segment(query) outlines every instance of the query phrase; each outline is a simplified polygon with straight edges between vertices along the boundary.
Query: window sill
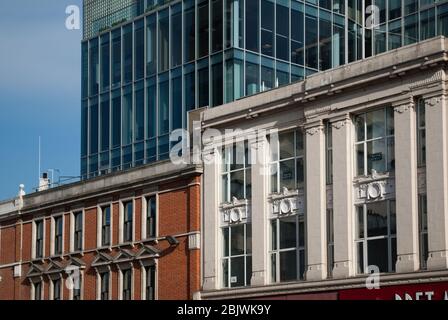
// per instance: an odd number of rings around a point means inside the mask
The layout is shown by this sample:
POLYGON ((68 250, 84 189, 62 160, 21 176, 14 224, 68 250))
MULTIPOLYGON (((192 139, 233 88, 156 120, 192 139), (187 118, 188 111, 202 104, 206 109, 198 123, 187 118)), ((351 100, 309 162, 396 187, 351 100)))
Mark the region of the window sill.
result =
POLYGON ((84 255, 84 254, 83 250, 79 250, 81 251, 73 251, 69 253, 70 256, 77 255, 79 255, 83 257, 84 255))
POLYGON ((118 247, 128 247, 135 248, 135 242, 131 241, 133 242, 124 242, 119 244, 118 247))
POLYGON ((97 248, 97 250, 104 251, 112 252, 112 248, 109 244, 109 246, 102 246, 97 248))

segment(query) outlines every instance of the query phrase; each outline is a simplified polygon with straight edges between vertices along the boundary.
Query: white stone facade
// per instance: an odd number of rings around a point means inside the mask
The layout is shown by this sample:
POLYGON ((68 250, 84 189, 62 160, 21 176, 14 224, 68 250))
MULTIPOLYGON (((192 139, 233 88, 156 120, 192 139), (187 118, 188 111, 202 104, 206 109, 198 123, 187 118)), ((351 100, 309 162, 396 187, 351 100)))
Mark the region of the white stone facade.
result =
MULTIPOLYGON (((245 177, 245 188, 251 188, 250 198, 236 198, 222 202, 222 146, 207 141, 205 151, 203 207, 203 290, 200 298, 253 297, 299 292, 311 292, 362 287, 368 265, 373 260, 383 263, 382 278, 385 284, 400 281, 412 283, 427 279, 448 280, 448 136, 447 75, 446 70, 448 41, 442 37, 413 45, 312 76, 304 81, 237 101, 202 113, 202 130, 211 129, 278 130, 279 134, 295 131, 303 135, 304 157, 293 156, 291 171, 280 172, 282 179, 295 171, 296 188, 280 188, 274 193, 270 175, 265 173, 271 161, 269 136, 247 137, 248 153, 258 161, 250 166, 250 185, 245 177), (238 281, 222 262, 227 240, 223 238, 223 228, 245 223, 251 229, 250 246, 245 243, 246 256, 250 256, 251 266, 245 265, 246 285, 231 285, 238 281), (422 261, 421 226, 419 198, 423 195, 427 197, 427 261, 422 261), (290 240, 274 233, 294 226, 297 221, 295 254, 284 254, 280 247, 290 240), (417 131, 417 104, 425 105, 426 148, 422 148, 417 131), (389 253, 377 258, 372 253, 383 244, 389 253), (418 163, 418 150, 425 150, 426 165, 418 163), (288 223, 274 230, 275 220, 287 217, 288 223), (303 185, 299 184, 298 172, 302 170, 303 163, 303 185), (229 283, 223 282, 224 272, 230 272, 229 283), (301 263, 304 267, 303 278, 299 274, 301 263), (380 226, 371 227, 376 217, 380 226), (384 122, 377 119, 381 115, 384 109, 384 122), (375 217, 376 210, 385 214, 375 217), (385 135, 374 136, 383 130, 385 135), (331 152, 327 149, 331 138, 331 152), (333 223, 329 226, 329 212, 333 223)), ((242 185, 238 181, 229 188, 242 185)))

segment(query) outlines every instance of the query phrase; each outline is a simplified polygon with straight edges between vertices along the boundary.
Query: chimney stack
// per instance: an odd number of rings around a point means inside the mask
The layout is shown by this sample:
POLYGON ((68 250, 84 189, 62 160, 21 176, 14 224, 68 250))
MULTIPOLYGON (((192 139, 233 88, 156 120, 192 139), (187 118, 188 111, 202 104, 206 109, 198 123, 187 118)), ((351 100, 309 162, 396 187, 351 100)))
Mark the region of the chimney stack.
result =
POLYGON ((48 173, 46 172, 45 171, 42 175, 42 176, 39 181, 39 185, 38 192, 48 190, 50 187, 50 179, 48 177, 48 173))

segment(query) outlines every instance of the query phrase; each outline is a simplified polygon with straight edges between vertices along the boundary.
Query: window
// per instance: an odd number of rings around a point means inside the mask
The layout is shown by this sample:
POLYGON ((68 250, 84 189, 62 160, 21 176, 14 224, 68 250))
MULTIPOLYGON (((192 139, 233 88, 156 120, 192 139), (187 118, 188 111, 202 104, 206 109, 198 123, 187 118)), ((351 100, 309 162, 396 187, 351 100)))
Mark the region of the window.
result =
POLYGON ((198 43, 197 41, 198 49, 198 59, 208 55, 209 49, 209 1, 198 0, 197 8, 198 15, 197 19, 198 23, 198 43))
POLYGON ((328 243, 327 252, 327 257, 328 275, 331 277, 333 271, 334 263, 334 220, 333 209, 327 209, 327 245, 328 243))
POLYGON ((123 78, 124 84, 132 82, 133 78, 133 57, 132 53, 133 49, 133 43, 132 24, 127 26, 123 27, 123 42, 122 47, 123 51, 122 55, 123 59, 123 78))
POLYGON ((306 38, 305 49, 306 47, 305 56, 305 66, 316 69, 318 68, 318 47, 317 43, 318 39, 318 26, 317 9, 313 7, 306 5, 305 10, 305 24, 306 28, 305 29, 306 33, 305 40, 306 38))
POLYGON ((289 19, 290 12, 289 7, 289 1, 287 1, 282 4, 277 0, 276 9, 276 13, 277 17, 276 22, 276 55, 277 59, 281 59, 289 62, 289 38, 290 40, 289 30, 290 26, 289 19))
POLYGON ((223 288, 235 287, 248 286, 250 283, 252 272, 252 245, 251 224, 241 224, 239 225, 223 228, 223 259, 222 263, 223 273, 223 288))
POLYGON ((102 215, 101 236, 102 236, 101 243, 102 246, 109 246, 111 243, 111 206, 108 206, 101 208, 102 215))
POLYGON ((195 60, 195 19, 194 0, 185 0, 184 3, 184 10, 185 8, 184 17, 184 42, 183 40, 184 48, 184 62, 186 63, 195 60))
POLYGON ((444 35, 444 36, 448 35, 448 4, 444 4, 437 7, 438 16, 437 19, 437 31, 438 35, 444 35))
POLYGON ((74 214, 74 251, 81 251, 83 248, 83 214, 82 212, 78 212, 74 214))
POLYGON ((156 238, 157 220, 156 214, 157 215, 156 197, 154 196, 147 198, 147 202, 146 223, 146 238, 156 238))
MULTIPOLYGON (((76 285, 76 282, 73 288, 73 295, 72 299, 76 301, 80 300, 82 299, 81 295, 82 281, 82 274, 80 274, 79 277, 79 281, 76 285)), ((74 280, 76 281, 76 279, 74 280)))
POLYGON ((122 270, 122 300, 131 300, 132 280, 132 269, 122 270))
POLYGON ((208 59, 206 59, 198 62, 197 66, 198 70, 197 73, 198 77, 197 82, 198 80, 198 107, 204 107, 209 106, 209 72, 208 59))
POLYGON ((103 300, 109 300, 109 294, 110 272, 105 272, 100 274, 100 299, 103 300))
POLYGON ((261 53, 270 56, 274 56, 274 22, 275 20, 274 13, 275 15, 274 4, 271 0, 262 0, 261 3, 261 53))
POLYGON ((171 7, 171 27, 172 25, 171 32, 171 68, 178 66, 182 64, 182 5, 178 4, 171 7))
POLYGON ((109 149, 110 143, 110 107, 109 94, 106 94, 101 96, 100 112, 100 133, 101 131, 100 140, 100 151, 106 151, 106 153, 109 149))
POLYGON ((417 146, 418 166, 420 167, 426 165, 426 124, 425 107, 425 103, 423 99, 419 99, 417 105, 417 146))
POLYGON ((112 34, 112 85, 114 88, 120 86, 121 82, 121 29, 116 29, 112 34))
POLYGON ((212 0, 212 29, 211 27, 212 33, 212 53, 217 52, 223 50, 223 0, 212 0))
POLYGON ((222 55, 217 55, 212 58, 211 77, 213 78, 211 79, 212 93, 212 106, 217 106, 223 104, 223 68, 222 55))
POLYGON ((59 217, 54 218, 54 254, 57 255, 62 254, 63 248, 62 250, 63 242, 63 216, 59 216, 59 217))
MULTIPOLYGON (((133 101, 132 103, 133 97, 132 86, 128 86, 123 89, 122 115, 122 143, 124 147, 132 143, 133 139, 133 101)), ((126 162, 123 163, 126 164, 126 162)))
POLYGON ((291 62, 296 64, 303 65, 304 63, 304 12, 303 4, 296 2, 291 2, 291 58, 291 62))
POLYGON ((420 40, 424 40, 435 36, 435 8, 431 8, 427 10, 425 10, 420 12, 420 40))
POLYGON ((34 295, 33 298, 35 300, 42 300, 42 282, 40 281, 33 284, 34 295))
POLYGON ((159 54, 158 58, 159 62, 159 72, 165 71, 169 69, 169 29, 170 31, 169 25, 169 21, 168 10, 164 10, 159 12, 159 54))
POLYGON ((146 300, 155 300, 155 287, 156 283, 155 276, 155 266, 147 266, 149 267, 145 267, 146 278, 145 287, 145 296, 146 300))
POLYGON ((332 126, 330 122, 326 122, 326 132, 325 136, 326 140, 326 179, 327 185, 331 185, 333 182, 333 157, 332 136, 332 126))
POLYGON ((366 273, 369 266, 374 266, 378 267, 380 272, 391 272, 395 271, 395 265, 397 257, 396 248, 396 220, 395 201, 384 201, 365 204, 357 207, 356 232, 356 238, 355 242, 356 246, 358 271, 359 274, 366 273))
POLYGON ((259 16, 260 10, 259 5, 259 1, 246 1, 246 29, 245 27, 246 33, 246 49, 256 52, 259 52, 259 16))
POLYGON ((159 122, 158 127, 159 135, 163 135, 168 134, 170 129, 169 118, 169 102, 170 98, 169 91, 170 90, 169 85, 168 76, 169 75, 165 74, 159 77, 159 110, 158 114, 159 122))
POLYGON ((60 279, 52 280, 53 299, 54 300, 60 300, 62 299, 61 294, 61 279, 59 278, 60 279))
POLYGON ((144 53, 145 49, 144 38, 144 20, 140 20, 135 23, 134 42, 134 49, 135 55, 134 60, 135 58, 134 69, 135 79, 138 80, 144 78, 144 66, 145 60, 144 53))
POLYGON ((246 72, 245 70, 246 78, 246 94, 247 96, 255 94, 259 92, 260 90, 260 75, 259 68, 258 57, 252 56, 254 55, 246 55, 247 59, 246 64, 246 72))
POLYGON ((101 93, 110 89, 110 41, 109 34, 106 34, 101 37, 101 70, 100 74, 101 74, 100 78, 101 82, 101 93))
POLYGON ((356 128, 356 141, 355 145, 357 166, 357 176, 370 175, 373 169, 379 172, 393 171, 395 167, 394 142, 394 113, 393 108, 385 108, 373 111, 357 116, 355 120, 356 128))
POLYGON ((419 232, 420 254, 420 266, 423 271, 427 268, 428 252, 428 228, 427 205, 427 198, 426 194, 424 195, 419 195, 419 200, 418 204, 419 208, 419 232))
POLYGON ((156 45, 157 41, 156 22, 155 15, 150 15, 147 19, 146 46, 147 44, 146 53, 146 72, 148 76, 155 74, 157 65, 156 66, 157 47, 156 45))
POLYGON ((304 279, 305 271, 305 227, 303 215, 293 215, 283 218, 275 219, 271 220, 271 248, 270 252, 271 274, 271 282, 284 282, 304 279))
POLYGON ((99 82, 99 57, 98 42, 98 38, 95 39, 90 41, 90 55, 89 59, 90 69, 90 77, 89 81, 90 87, 90 96, 93 96, 98 94, 99 82))
MULTIPOLYGON (((139 81, 141 82, 136 83, 134 87, 135 93, 135 103, 134 110, 135 108, 134 117, 134 141, 136 142, 143 141, 145 137, 144 130, 145 130, 144 125, 145 116, 144 111, 145 107, 144 92, 144 81, 139 81)), ((135 160, 141 160, 137 156, 135 160)))
POLYGON ((331 13, 327 12, 323 10, 319 10, 319 54, 320 52, 319 61, 319 70, 326 70, 332 67, 332 24, 331 13))
POLYGON ((269 141, 270 139, 271 175, 271 192, 276 193, 280 192, 285 188, 292 190, 304 187, 304 136, 302 130, 297 130, 278 134, 277 136, 271 135, 269 141))
POLYGON ((35 258, 42 258, 43 256, 44 233, 44 220, 40 220, 35 222, 36 232, 35 254, 35 258))
MULTIPOLYGON (((117 90, 112 92, 112 127, 111 131, 112 137, 112 147, 119 147, 121 143, 121 94, 120 90, 117 90)), ((119 162, 118 165, 120 164, 119 162)))
POLYGON ((130 202, 126 202, 123 204, 124 212, 124 220, 123 237, 123 241, 128 242, 132 242, 133 240, 133 201, 128 201, 130 202))
POLYGON ((234 197, 238 199, 251 199, 251 167, 249 161, 249 152, 247 142, 241 142, 225 147, 222 151, 222 177, 221 175, 222 183, 222 202, 230 202, 234 197))

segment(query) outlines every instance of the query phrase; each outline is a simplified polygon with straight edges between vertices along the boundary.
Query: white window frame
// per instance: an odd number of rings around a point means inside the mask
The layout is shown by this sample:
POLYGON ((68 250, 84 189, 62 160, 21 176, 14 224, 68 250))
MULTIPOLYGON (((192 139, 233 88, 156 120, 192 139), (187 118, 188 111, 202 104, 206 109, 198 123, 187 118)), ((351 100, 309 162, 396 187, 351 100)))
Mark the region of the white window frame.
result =
POLYGON ((389 168, 389 158, 388 141, 393 138, 394 144, 394 154, 395 152, 395 130, 393 135, 388 134, 387 121, 388 110, 393 107, 387 106, 381 107, 370 110, 354 115, 353 123, 354 125, 353 135, 354 147, 354 177, 370 176, 371 172, 368 171, 368 165, 367 144, 376 141, 380 141, 384 139, 385 150, 385 171, 378 173, 383 173, 390 172, 396 170, 393 168, 389 168), (366 115, 373 112, 380 111, 382 110, 384 114, 384 124, 385 130, 383 135, 379 137, 368 139, 367 134, 367 126, 366 115), (357 140, 356 119, 361 116, 364 117, 364 139, 359 141, 357 140), (363 174, 358 174, 358 160, 357 147, 362 144, 364 149, 363 162, 364 170, 363 174))
POLYGON ((111 203, 101 203, 103 204, 98 204, 97 209, 97 247, 100 248, 109 248, 112 246, 113 228, 113 204, 111 203), (110 212, 110 229, 109 242, 111 242, 107 245, 103 245, 103 223, 104 209, 109 206, 110 212))
POLYGON ((134 197, 130 197, 132 198, 121 199, 119 203, 119 243, 122 244, 134 243, 135 241, 135 229, 136 223, 135 225, 136 212, 135 207, 136 209, 135 202, 136 202, 134 197), (125 212, 125 208, 124 204, 131 202, 132 202, 133 210, 132 232, 132 237, 131 241, 126 241, 124 236, 125 228, 125 221, 124 216, 125 212))
POLYGON ((64 214, 62 213, 58 214, 51 217, 51 232, 50 251, 50 255, 53 256, 61 256, 64 254, 65 230, 65 223, 64 214), (58 219, 59 218, 63 219, 62 220, 62 224, 61 251, 60 253, 56 253, 56 227, 57 229, 56 223, 56 219, 58 219))
POLYGON ((280 253, 285 252, 296 251, 296 279, 290 280, 287 282, 296 281, 300 281, 305 280, 305 276, 307 264, 306 247, 307 234, 306 229, 306 222, 304 214, 295 213, 287 215, 272 217, 269 221, 269 251, 268 255, 269 267, 269 278, 271 283, 287 283, 281 280, 280 275, 280 258, 279 260, 280 253), (288 218, 292 218, 291 217, 295 218, 296 230, 296 248, 288 248, 280 249, 280 220, 288 218), (276 245, 275 251, 272 246, 274 240, 272 237, 272 224, 275 220, 276 233, 276 237, 275 241, 276 245), (272 259, 273 254, 276 256, 276 278, 273 280, 272 259), (301 247, 300 243, 300 223, 303 223, 304 233, 303 237, 304 243, 301 247), (302 276, 300 273, 300 264, 301 262, 300 253, 303 252, 304 258, 303 264, 304 268, 302 276))
POLYGON ((112 292, 112 272, 109 266, 106 267, 102 267, 98 269, 96 269, 96 290, 96 296, 97 300, 103 300, 101 299, 102 291, 102 274, 108 273, 109 274, 108 289, 108 300, 112 300, 111 294, 112 292))
MULTIPOLYGON (((251 253, 247 253, 247 232, 248 228, 252 229, 252 223, 248 221, 243 223, 222 226, 220 229, 221 243, 221 257, 219 266, 221 270, 220 275, 221 273, 220 281, 221 287, 226 289, 239 288, 249 287, 250 285, 251 279, 247 279, 247 269, 248 265, 247 262, 247 258, 250 257, 251 259, 251 270, 253 266, 252 258, 253 256, 253 248, 252 248, 251 253), (244 253, 239 255, 231 255, 231 229, 238 226, 244 226, 244 253), (244 258, 244 285, 232 287, 231 266, 231 258, 240 258, 242 257, 244 258), (225 243, 224 230, 229 228, 229 232, 228 245, 229 251, 228 256, 224 256, 224 249, 225 243), (224 271, 223 266, 226 262, 228 266, 228 273, 227 286, 224 282, 224 271)), ((253 235, 251 234, 251 240, 253 235)))
POLYGON ((142 217, 141 221, 142 225, 141 224, 142 239, 147 240, 155 238, 157 238, 159 234, 159 195, 156 193, 150 193, 152 194, 147 194, 142 196, 142 208, 141 217, 142 217), (147 229, 147 214, 149 199, 154 197, 155 201, 155 205, 156 209, 155 216, 155 233, 154 237, 153 237, 148 238, 147 229))
MULTIPOLYGON (((84 300, 84 274, 83 270, 79 269, 79 273, 80 289, 80 300, 84 300)), ((69 289, 69 300, 74 300, 74 289, 73 287, 69 289)))
POLYGON ((54 296, 55 292, 54 282, 56 281, 60 281, 60 299, 61 301, 64 300, 63 294, 63 290, 64 280, 62 276, 61 275, 57 275, 49 278, 49 300, 55 300, 54 296))
POLYGON ((132 265, 124 267, 119 267, 118 270, 118 280, 119 286, 118 290, 119 296, 119 300, 123 300, 124 280, 124 272, 126 271, 130 271, 131 275, 131 286, 130 291, 131 295, 130 300, 134 300, 134 291, 135 287, 134 283, 135 277, 135 273, 134 269, 132 265))
POLYGON ((147 300, 146 293, 147 273, 147 268, 153 267, 155 275, 154 276, 154 300, 158 300, 158 264, 157 260, 152 264, 146 264, 142 263, 140 268, 141 272, 141 299, 143 300, 147 300))
POLYGON ((81 209, 77 210, 72 210, 70 213, 70 252, 75 253, 84 251, 85 247, 85 209, 81 209), (82 246, 81 250, 76 250, 75 252, 75 214, 79 213, 83 214, 82 215, 82 241, 81 246, 82 246))
POLYGON ((41 301, 44 300, 44 283, 42 278, 38 278, 40 279, 37 281, 31 280, 31 300, 37 301, 41 301), (40 300, 36 300, 36 285, 39 284, 40 284, 41 287, 40 292, 40 300))
POLYGON ((391 273, 395 272, 395 266, 393 262, 392 247, 392 242, 393 240, 397 241, 397 233, 393 234, 391 232, 391 203, 394 202, 396 207, 396 199, 386 199, 388 200, 377 201, 380 202, 386 202, 387 212, 387 227, 388 231, 386 235, 377 236, 373 236, 369 237, 368 234, 367 209, 367 205, 376 203, 374 202, 360 204, 355 206, 355 233, 354 250, 356 265, 356 274, 361 275, 366 274, 368 265, 368 242, 376 240, 387 240, 388 244, 388 271, 385 273, 391 273), (363 207, 363 217, 364 237, 359 239, 358 235, 359 221, 358 212, 358 208, 363 207), (358 249, 358 244, 363 244, 363 262, 364 270, 359 270, 360 260, 358 249))
POLYGON ((270 150, 269 160, 269 164, 270 168, 275 167, 276 182, 277 190, 273 190, 272 182, 274 174, 269 177, 269 194, 280 193, 282 190, 280 183, 281 179, 280 174, 280 164, 284 162, 294 161, 294 182, 295 186, 292 190, 296 190, 301 189, 305 187, 305 154, 306 150, 305 145, 305 136, 303 130, 300 128, 296 128, 293 130, 286 130, 278 133, 278 138, 280 139, 280 135, 285 134, 289 134, 293 133, 294 137, 293 146, 294 152, 294 156, 288 158, 280 159, 280 141, 279 139, 277 145, 270 143, 270 148, 275 148, 278 150, 270 150), (300 158, 303 163, 304 172, 303 173, 304 177, 302 185, 298 185, 297 176, 298 169, 297 162, 300 158), (302 133, 303 141, 303 150, 302 154, 297 154, 297 135, 302 133), (277 159, 273 159, 273 154, 277 154, 277 159))
POLYGON ((418 201, 419 231, 419 235, 420 269, 425 271, 427 268, 427 259, 425 259, 425 253, 428 259, 429 256, 429 251, 428 244, 429 246, 428 231, 428 223, 427 219, 428 215, 427 206, 427 194, 419 194, 418 197, 418 201), (423 212, 426 211, 426 221, 423 221, 423 212), (427 246, 425 251, 424 248, 423 242, 426 239, 427 246), (426 228, 422 227, 426 224, 426 228))
MULTIPOLYGON (((251 189, 252 189, 252 166, 250 162, 250 157, 251 149, 249 142, 246 140, 241 141, 237 141, 233 143, 223 146, 220 151, 221 157, 221 168, 219 177, 220 181, 220 203, 232 202, 231 181, 231 177, 232 173, 241 172, 241 170, 244 174, 244 199, 250 200, 252 197, 252 190, 249 198, 248 195, 247 188, 248 176, 248 172, 250 173, 251 189), (231 170, 231 162, 233 158, 233 151, 237 152, 239 144, 244 144, 245 149, 244 158, 244 163, 242 168, 231 170), (224 192, 223 188, 224 182, 224 177, 228 178, 227 179, 226 184, 226 194, 224 197, 224 192), (246 148, 247 150, 247 156, 249 159, 246 159, 246 148), (231 160, 230 155, 232 155, 232 159, 231 160)), ((239 166, 243 164, 238 163, 239 166)), ((237 200, 243 200, 242 198, 237 200)))
POLYGON ((417 104, 416 117, 417 121, 416 125, 417 131, 417 159, 418 167, 425 167, 426 165, 426 154, 423 152, 422 147, 422 143, 423 141, 426 146, 426 108, 425 101, 422 99, 418 99, 417 104), (423 108, 423 112, 425 117, 425 125, 421 126, 420 112, 421 108, 423 108), (421 132, 425 132, 425 140, 424 142, 423 140, 420 133, 423 133, 421 132))
POLYGON ((328 185, 332 185, 333 183, 333 160, 334 162, 333 155, 333 143, 332 139, 333 135, 333 129, 332 124, 328 120, 325 125, 325 146, 326 150, 325 154, 326 174, 326 184, 328 185), (331 160, 330 162, 330 158, 331 156, 331 160))
POLYGON ((46 223, 46 219, 44 217, 33 220, 32 225, 32 259, 34 260, 39 259, 43 259, 45 256, 45 244, 46 223), (42 242, 42 255, 41 257, 37 257, 37 223, 40 223, 38 222, 43 222, 42 237, 43 237, 42 242))

